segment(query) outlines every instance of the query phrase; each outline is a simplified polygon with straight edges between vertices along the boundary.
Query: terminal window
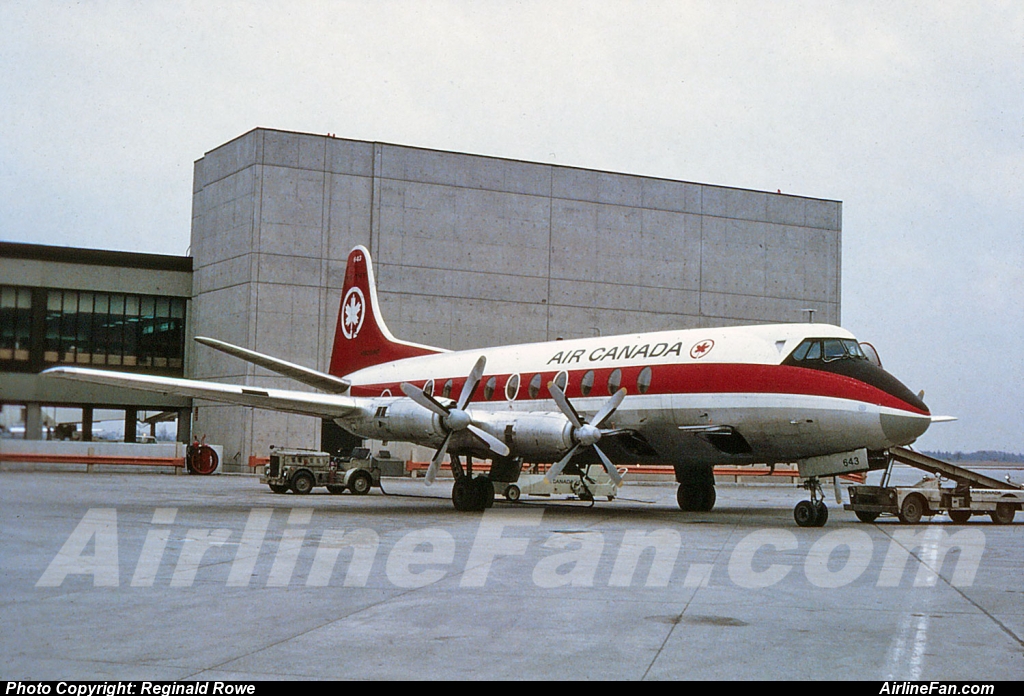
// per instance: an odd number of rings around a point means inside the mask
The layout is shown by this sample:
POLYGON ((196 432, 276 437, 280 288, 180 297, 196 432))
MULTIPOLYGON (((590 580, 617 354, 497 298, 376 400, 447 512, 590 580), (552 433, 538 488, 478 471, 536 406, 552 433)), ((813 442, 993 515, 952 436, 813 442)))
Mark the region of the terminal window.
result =
POLYGON ((0 286, 0 362, 8 369, 19 371, 69 364, 109 367, 177 375, 183 374, 184 341, 186 298, 133 294, 0 286))
POLYGON ((59 290, 48 290, 44 362, 49 363, 157 368, 182 369, 185 311, 185 299, 141 295, 59 290))
POLYGON ((26 363, 30 360, 31 310, 32 294, 30 288, 4 286, 0 288, 0 360, 22 362, 26 363))

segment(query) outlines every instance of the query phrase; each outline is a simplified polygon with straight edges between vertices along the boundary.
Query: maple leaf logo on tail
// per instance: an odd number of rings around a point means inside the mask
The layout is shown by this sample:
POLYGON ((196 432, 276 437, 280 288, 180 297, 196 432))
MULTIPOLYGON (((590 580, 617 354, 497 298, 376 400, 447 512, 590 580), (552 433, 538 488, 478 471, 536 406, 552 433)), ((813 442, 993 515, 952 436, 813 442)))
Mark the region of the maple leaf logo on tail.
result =
POLYGON ((364 317, 365 300, 362 291, 357 287, 353 287, 347 291, 342 303, 343 318, 340 325, 342 332, 346 339, 350 340, 356 338, 362 326, 364 317))
POLYGON ((329 371, 333 376, 343 376, 367 367, 400 359, 443 352, 443 349, 398 340, 390 332, 380 315, 370 254, 364 246, 357 246, 349 253, 342 296, 329 371))

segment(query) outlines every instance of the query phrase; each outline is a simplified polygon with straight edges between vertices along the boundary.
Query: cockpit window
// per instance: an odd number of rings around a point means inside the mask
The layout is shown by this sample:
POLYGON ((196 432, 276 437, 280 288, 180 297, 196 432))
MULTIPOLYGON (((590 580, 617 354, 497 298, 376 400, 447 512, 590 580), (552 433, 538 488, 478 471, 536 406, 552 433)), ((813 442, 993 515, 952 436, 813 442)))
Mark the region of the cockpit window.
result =
POLYGON ((827 339, 806 339, 792 352, 791 359, 798 362, 823 359, 827 362, 842 359, 853 358, 866 359, 865 354, 856 341, 851 339, 844 339, 831 338, 827 339))
POLYGON ((841 340, 837 339, 827 339, 823 341, 824 353, 824 359, 827 361, 839 359, 846 357, 846 352, 841 340))
POLYGON ((848 354, 857 357, 866 358, 866 357, 856 340, 848 339, 843 339, 843 344, 848 354))

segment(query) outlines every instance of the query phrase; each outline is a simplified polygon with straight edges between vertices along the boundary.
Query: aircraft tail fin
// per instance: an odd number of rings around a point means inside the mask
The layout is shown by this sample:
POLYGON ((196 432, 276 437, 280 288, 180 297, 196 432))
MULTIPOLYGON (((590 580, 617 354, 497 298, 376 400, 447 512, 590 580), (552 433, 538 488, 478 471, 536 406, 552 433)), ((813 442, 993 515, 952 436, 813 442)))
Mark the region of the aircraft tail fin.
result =
POLYGON ((388 329, 380 313, 372 265, 368 250, 361 245, 353 248, 348 257, 342 297, 329 371, 331 375, 340 377, 373 365, 400 359, 444 352, 443 349, 397 340, 388 329))

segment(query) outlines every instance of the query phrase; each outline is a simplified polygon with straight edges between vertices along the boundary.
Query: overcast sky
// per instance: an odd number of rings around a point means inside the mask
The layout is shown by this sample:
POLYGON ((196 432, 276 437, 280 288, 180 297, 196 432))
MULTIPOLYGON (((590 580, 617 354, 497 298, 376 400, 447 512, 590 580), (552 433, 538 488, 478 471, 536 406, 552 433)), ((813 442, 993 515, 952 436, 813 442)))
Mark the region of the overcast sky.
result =
POLYGON ((926 449, 1024 451, 1024 4, 1020 2, 805 2, 463 2, 23 2, 0 0, 0 240, 180 254, 189 247, 192 163, 209 150, 257 126, 537 161, 840 200, 843 204, 842 324, 879 348, 885 367, 925 398, 934 413, 957 415, 959 422, 935 425, 917 444, 926 449))

